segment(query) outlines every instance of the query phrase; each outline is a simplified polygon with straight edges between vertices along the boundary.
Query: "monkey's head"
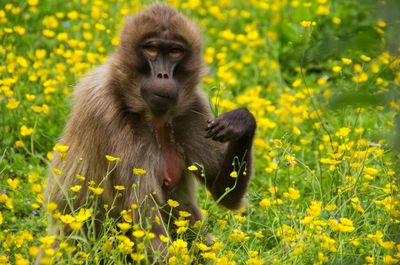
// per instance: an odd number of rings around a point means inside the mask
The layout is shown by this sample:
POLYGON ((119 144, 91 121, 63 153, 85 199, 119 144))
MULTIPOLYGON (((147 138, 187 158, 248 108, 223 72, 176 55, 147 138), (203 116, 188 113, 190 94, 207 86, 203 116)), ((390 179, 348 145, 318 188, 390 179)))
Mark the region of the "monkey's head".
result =
POLYGON ((182 112, 182 108, 189 107, 195 94, 193 91, 199 82, 203 67, 201 56, 202 43, 199 31, 195 25, 184 16, 165 4, 156 4, 128 18, 122 32, 120 45, 116 53, 118 59, 114 66, 116 67, 124 84, 122 88, 124 100, 129 109, 136 112, 143 112, 157 118, 182 112))

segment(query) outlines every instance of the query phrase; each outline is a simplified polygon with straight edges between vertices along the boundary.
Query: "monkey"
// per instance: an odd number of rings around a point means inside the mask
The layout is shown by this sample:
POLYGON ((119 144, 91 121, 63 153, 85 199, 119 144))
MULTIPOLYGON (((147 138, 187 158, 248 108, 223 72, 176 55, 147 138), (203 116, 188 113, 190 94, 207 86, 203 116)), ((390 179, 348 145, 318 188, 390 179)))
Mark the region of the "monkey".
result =
MULTIPOLYGON (((76 85, 70 114, 59 142, 69 147, 66 157, 55 155, 51 167, 62 171, 58 176, 51 172, 47 176, 45 197, 47 202, 56 202, 61 212, 69 212, 63 191, 79 183, 75 175, 84 176, 85 182, 74 205, 79 208, 89 192, 88 187, 91 181, 105 189, 98 199, 98 205, 113 205, 112 214, 116 218, 123 209, 129 209, 132 204, 143 205, 143 201, 151 195, 155 199, 146 201, 142 214, 151 220, 151 230, 157 235, 169 235, 162 223, 166 216, 154 209, 166 204, 168 198, 180 202, 178 209, 190 212, 191 224, 202 218, 196 199, 196 181, 203 183, 220 205, 229 209, 237 209, 242 205, 252 172, 252 148, 256 127, 256 119, 245 107, 223 113, 217 117, 213 117, 206 95, 198 86, 205 71, 202 55, 202 40, 200 31, 194 23, 171 7, 165 4, 155 4, 127 18, 120 35, 120 44, 106 62, 90 72, 76 85), (104 178, 109 170, 109 162, 105 159, 106 154, 120 158, 108 178, 104 178), (113 200, 116 195, 115 185, 124 185, 126 189, 114 204, 113 200), (192 164, 200 165, 203 170, 191 171, 187 168, 192 164), (145 173, 139 176, 133 173, 132 168, 143 168, 145 173), (140 186, 135 187, 140 178, 140 186), (232 190, 226 194, 227 188, 232 190)), ((151 243, 153 248, 161 251, 167 246, 156 236, 151 243)), ((57 231, 54 222, 49 226, 48 231, 57 231)), ((96 218, 101 220, 103 213, 99 212, 96 218)))

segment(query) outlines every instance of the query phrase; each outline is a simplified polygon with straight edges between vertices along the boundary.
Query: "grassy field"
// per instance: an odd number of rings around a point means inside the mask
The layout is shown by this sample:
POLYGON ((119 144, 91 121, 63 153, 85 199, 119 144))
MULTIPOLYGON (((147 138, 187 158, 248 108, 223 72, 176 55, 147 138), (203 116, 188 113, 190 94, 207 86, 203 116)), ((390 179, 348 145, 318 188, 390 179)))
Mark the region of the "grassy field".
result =
MULTIPOLYGON (((197 228, 187 227, 184 214, 169 225, 178 229, 178 238, 171 241, 169 264, 344 264, 400 264, 400 199, 396 151, 393 144, 396 130, 396 115, 399 110, 400 61, 398 55, 399 5, 394 1, 275 0, 256 1, 170 0, 169 3, 194 20, 202 29, 205 41, 204 59, 210 69, 201 86, 209 95, 218 113, 242 106, 246 107, 257 117, 258 129, 255 141, 255 171, 248 193, 248 206, 240 211, 228 211, 216 206, 204 189, 200 189, 199 200, 205 217, 203 223, 216 239, 209 247, 201 236, 188 243, 186 232, 197 228)), ((144 243, 154 235, 129 221, 129 208, 115 224, 109 219, 107 233, 96 239, 79 235, 79 227, 93 218, 90 208, 67 216, 57 211, 55 205, 43 206, 43 188, 54 146, 62 130, 70 108, 70 95, 79 78, 97 65, 103 63, 119 43, 118 32, 126 16, 145 7, 149 2, 112 0, 106 1, 0 0, 0 264, 30 264, 42 248, 46 251, 41 264, 96 264, 101 259, 106 264, 118 264, 146 262, 144 243), (58 239, 59 249, 49 247, 56 239, 46 236, 46 219, 53 214, 63 223, 77 227, 74 240, 58 239)))

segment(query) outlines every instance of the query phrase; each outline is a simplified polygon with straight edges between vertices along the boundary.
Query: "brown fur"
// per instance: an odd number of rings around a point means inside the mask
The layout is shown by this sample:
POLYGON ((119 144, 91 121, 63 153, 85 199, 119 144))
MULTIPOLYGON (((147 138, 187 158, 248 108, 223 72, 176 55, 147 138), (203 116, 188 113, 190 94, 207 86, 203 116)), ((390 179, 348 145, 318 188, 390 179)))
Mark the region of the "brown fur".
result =
MULTIPOLYGON (((126 24, 122 32, 120 46, 107 62, 94 70, 81 80, 75 90, 72 110, 60 142, 70 147, 67 158, 63 160, 57 155, 51 165, 62 170, 62 176, 57 176, 52 173, 48 176, 46 196, 48 202, 56 202, 65 212, 69 211, 63 193, 59 191, 81 183, 76 179, 75 174, 84 175, 86 179, 75 207, 81 205, 86 197, 88 182, 94 180, 96 184, 100 183, 106 174, 108 162, 104 156, 111 155, 122 159, 111 176, 102 182, 104 192, 99 203, 111 205, 116 194, 113 185, 124 185, 127 189, 122 192, 123 197, 118 200, 112 212, 113 217, 117 217, 121 210, 130 208, 131 203, 142 204, 147 195, 153 194, 158 205, 165 205, 169 197, 181 202, 181 208, 192 212, 192 222, 201 218, 196 201, 196 185, 195 176, 185 168, 195 162, 204 165, 207 178, 207 186, 212 192, 216 186, 230 185, 231 180, 226 180, 226 176, 221 176, 221 167, 225 167, 227 172, 231 171, 232 157, 226 157, 225 153, 229 152, 229 144, 215 141, 204 137, 208 121, 212 116, 206 96, 197 88, 203 69, 201 54, 202 45, 200 33, 193 23, 166 5, 157 4, 127 19, 126 24), (140 94, 138 87, 142 79, 141 74, 131 70, 136 68, 139 61, 134 52, 144 37, 154 33, 163 34, 183 39, 189 45, 190 55, 184 66, 185 79, 181 81, 181 89, 177 104, 161 121, 153 116, 140 94), (159 122, 171 124, 172 130, 169 136, 179 150, 185 164, 179 183, 172 189, 165 189, 159 174, 159 166, 163 159, 160 146, 157 140, 157 126, 159 122), (139 178, 131 172, 134 167, 143 168, 148 172, 139 178), (139 194, 135 194, 131 186, 137 182, 141 178, 139 194), (219 183, 215 183, 217 179, 221 179, 219 183)), ((247 186, 248 177, 243 177, 242 191, 223 203, 226 207, 233 208, 238 207, 247 186)), ((147 200, 147 205, 143 212, 148 218, 162 217, 158 212, 149 210, 156 205, 151 200, 147 200)), ((165 247, 156 236, 153 246, 161 250, 165 247)), ((154 225, 153 230, 158 233, 168 234, 162 226, 154 225)), ((249 145, 247 139, 244 145, 249 150, 251 146, 252 134, 249 145)), ((246 162, 251 163, 248 153, 246 162)))

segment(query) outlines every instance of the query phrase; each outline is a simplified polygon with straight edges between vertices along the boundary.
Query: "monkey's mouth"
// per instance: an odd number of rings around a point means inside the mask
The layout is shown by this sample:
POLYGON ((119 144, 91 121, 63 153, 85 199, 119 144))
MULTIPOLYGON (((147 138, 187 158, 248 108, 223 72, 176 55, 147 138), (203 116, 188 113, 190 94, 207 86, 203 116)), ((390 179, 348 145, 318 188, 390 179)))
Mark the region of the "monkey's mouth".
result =
POLYGON ((162 116, 166 114, 171 108, 176 105, 177 100, 178 96, 177 91, 155 91, 151 89, 147 88, 141 89, 142 98, 146 101, 146 102, 148 106, 152 113, 156 116, 162 116))
POLYGON ((152 96, 156 97, 154 98, 159 98, 161 100, 165 100, 167 101, 174 100, 175 97, 176 99, 176 95, 167 94, 158 92, 153 92, 153 95, 152 96))

